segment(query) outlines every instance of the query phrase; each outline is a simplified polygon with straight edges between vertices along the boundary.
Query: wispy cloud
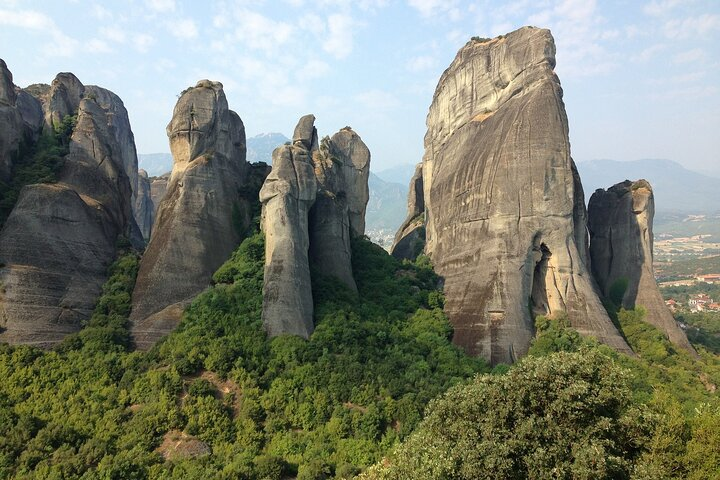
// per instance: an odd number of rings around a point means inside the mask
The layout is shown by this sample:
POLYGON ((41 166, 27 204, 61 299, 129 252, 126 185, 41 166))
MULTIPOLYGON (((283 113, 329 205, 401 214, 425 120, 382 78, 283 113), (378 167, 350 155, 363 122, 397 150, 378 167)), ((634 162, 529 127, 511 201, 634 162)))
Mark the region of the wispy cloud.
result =
POLYGON ((0 9, 0 25, 38 31, 46 34, 50 36, 52 40, 47 47, 46 53, 52 55, 69 57, 73 55, 77 50, 79 43, 77 40, 65 34, 50 17, 42 13, 30 10, 23 10, 15 11, 0 9))
POLYGON ((665 24, 664 30, 667 37, 673 39, 682 39, 705 35, 711 32, 720 30, 720 15, 706 13, 695 16, 689 16, 684 18, 668 20, 665 24))
POLYGON ((146 3, 148 7, 152 10, 156 12, 164 13, 174 11, 176 7, 175 0, 147 0, 146 3))
POLYGON ((196 24, 194 20, 190 18, 179 18, 167 22, 166 26, 170 34, 179 39, 194 39, 198 37, 199 32, 196 24))
POLYGON ((134 46, 137 51, 141 53, 147 53, 152 45, 155 43, 154 37, 148 34, 141 33, 139 34, 134 34, 131 39, 134 46))
POLYGON ((333 14, 328 16, 327 22, 328 30, 323 46, 324 50, 338 59, 346 58, 352 52, 353 46, 353 31, 355 23, 352 17, 346 14, 333 14))
POLYGON ((703 60, 706 58, 706 54, 702 49, 698 48, 694 48, 686 51, 681 52, 677 54, 673 57, 673 62, 677 64, 682 64, 695 62, 703 60))
POLYGON ((411 72, 418 72, 427 70, 433 68, 436 64, 436 60, 432 56, 426 55, 421 56, 413 57, 406 63, 406 68, 411 72))

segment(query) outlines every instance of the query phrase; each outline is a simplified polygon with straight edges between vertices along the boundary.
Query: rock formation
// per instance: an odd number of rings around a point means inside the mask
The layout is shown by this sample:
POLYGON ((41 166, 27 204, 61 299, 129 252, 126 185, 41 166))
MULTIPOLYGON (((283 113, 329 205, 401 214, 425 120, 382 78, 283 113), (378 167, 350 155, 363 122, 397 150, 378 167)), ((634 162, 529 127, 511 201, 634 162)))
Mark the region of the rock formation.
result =
POLYGON ((134 202, 133 212, 135 219, 144 239, 148 241, 150 237, 155 215, 155 208, 152 197, 151 188, 151 182, 146 171, 141 169, 138 172, 138 187, 134 202))
POLYGON ((656 283, 653 270, 653 234, 654 198, 651 186, 645 179, 634 182, 627 180, 605 190, 599 189, 591 196, 588 208, 592 272, 604 296, 628 309, 640 305, 647 310, 646 321, 663 331, 672 343, 688 351, 693 355, 697 355, 694 349, 666 306, 656 283))
POLYGON ((73 74, 59 74, 50 86, 36 86, 16 95, 16 106, 24 120, 24 129, 48 129, 68 115, 78 115, 69 146, 69 151, 58 174, 56 183, 25 186, 0 234, 0 282, 3 286, 0 298, 0 325, 3 329, 0 340, 46 346, 60 341, 64 335, 78 330, 91 313, 106 277, 107 268, 116 256, 116 243, 119 236, 136 237, 137 229, 131 211, 131 188, 130 177, 137 168, 134 140, 127 119, 127 113, 119 98, 107 90, 97 87, 85 87, 73 74), (31 92, 40 98, 34 99, 31 92), (125 129, 119 132, 118 125, 125 129))
POLYGON ((222 84, 203 79, 194 87, 183 92, 175 107, 167 132, 174 161, 173 169, 167 184, 167 191, 159 207, 148 246, 141 262, 132 301, 131 321, 133 338, 138 348, 146 349, 177 326, 184 309, 196 295, 210 285, 212 274, 231 254, 238 245, 252 221, 252 204, 257 201, 249 191, 251 168, 245 159, 246 150, 244 126, 239 116, 229 109, 222 84))
POLYGON ((408 208, 408 212, 405 220, 400 227, 396 234, 391 252, 393 256, 399 259, 414 259, 423 251, 425 243, 425 219, 424 214, 425 210, 423 192, 423 164, 421 163, 416 166, 414 175, 411 179, 407 198, 408 208))
POLYGON ((13 82, 13 78, 4 61, 0 58, 0 180, 8 180, 12 172, 13 160, 17 154, 22 140, 30 140, 39 133, 41 118, 39 119, 35 116, 40 108, 39 103, 26 93, 17 90, 13 82))
POLYGON ((445 279, 446 311, 455 329, 454 342, 470 353, 484 357, 492 363, 511 362, 525 353, 534 334, 534 315, 567 315, 571 325, 584 335, 591 335, 623 352, 632 352, 611 322, 597 296, 586 261, 585 214, 580 183, 570 153, 567 122, 559 80, 553 71, 555 64, 555 45, 549 30, 526 27, 491 40, 473 38, 460 51, 440 79, 428 115, 422 171, 426 237, 425 252, 430 255, 437 273, 445 279))
POLYGON ((153 219, 155 219, 161 202, 165 195, 167 190, 168 182, 171 172, 167 173, 157 177, 152 177, 150 180, 150 189, 151 199, 153 203, 154 211, 153 219))
POLYGON ((333 276, 353 291, 357 291, 351 264, 351 237, 364 234, 365 211, 369 196, 368 185, 370 153, 358 135, 349 126, 319 143, 313 115, 306 115, 300 119, 293 136, 293 144, 279 147, 273 152, 272 169, 260 191, 262 205, 262 227, 266 237, 265 270, 263 297, 263 324, 270 335, 293 334, 307 338, 313 331, 313 305, 310 270, 311 265, 322 275, 333 276))

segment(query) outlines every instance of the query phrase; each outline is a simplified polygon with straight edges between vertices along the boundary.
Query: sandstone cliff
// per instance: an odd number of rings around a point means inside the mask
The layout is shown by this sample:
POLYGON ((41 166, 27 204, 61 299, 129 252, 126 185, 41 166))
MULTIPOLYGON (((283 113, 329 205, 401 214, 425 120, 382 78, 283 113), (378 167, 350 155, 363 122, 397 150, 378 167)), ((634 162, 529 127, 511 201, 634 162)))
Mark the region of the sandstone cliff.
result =
POLYGON ((0 282, 3 287, 0 297, 0 325, 3 329, 0 340, 15 343, 28 343, 45 346, 58 342, 67 334, 78 330, 91 313, 106 277, 106 271, 116 254, 116 243, 119 236, 134 238, 138 231, 131 212, 132 191, 130 177, 138 169, 134 142, 124 106, 117 96, 100 87, 85 87, 73 74, 59 74, 50 86, 34 86, 17 94, 16 108, 20 111, 26 128, 37 124, 37 135, 42 128, 49 129, 69 115, 77 116, 64 163, 57 175, 57 183, 25 186, 0 234, 0 282), (118 131, 117 125, 123 125, 124 131, 118 131), (29 92, 39 96, 35 100, 29 92))
POLYGON ((426 239, 425 252, 431 256, 437 273, 445 279, 446 310, 455 330, 454 341, 473 354, 482 356, 494 363, 511 362, 525 353, 534 332, 533 317, 538 314, 555 315, 566 313, 572 326, 583 334, 590 335, 624 352, 631 351, 610 321, 596 293, 586 261, 585 214, 579 182, 570 153, 567 122, 559 80, 553 71, 555 64, 555 45, 549 30, 527 27, 491 40, 473 39, 465 45, 440 79, 427 118, 427 130, 422 168, 426 239))
POLYGON ((263 297, 263 324, 270 335, 293 334, 307 338, 313 331, 313 305, 310 270, 311 266, 320 274, 335 277, 353 291, 357 291, 351 264, 351 237, 364 234, 366 205, 369 197, 368 185, 370 152, 357 134, 349 126, 319 143, 313 115, 306 115, 300 119, 293 136, 293 144, 279 147, 273 152, 272 169, 261 190, 260 197, 262 204, 262 227, 266 237, 265 270, 263 297))
POLYGON ((131 321, 133 338, 138 348, 147 349, 177 326, 184 309, 198 293, 210 285, 212 274, 230 255, 240 242, 251 221, 253 203, 258 201, 247 191, 252 171, 245 159, 246 150, 244 126, 239 116, 228 107, 222 84, 204 80, 182 94, 175 107, 167 132, 174 161, 173 169, 167 184, 167 191, 160 203, 149 243, 141 262, 132 301, 131 321))
POLYGON ((616 302, 620 299, 621 306, 628 309, 640 305, 647 310, 646 321, 663 331, 672 343, 688 351, 693 355, 697 355, 694 349, 666 306, 655 281, 653 266, 653 236, 654 196, 651 186, 645 179, 634 182, 627 180, 605 190, 599 189, 591 196, 588 208, 592 272, 604 296, 616 302), (621 299, 612 297, 622 292, 624 286, 624 293, 621 299))
POLYGON ((150 181, 150 191, 151 199, 153 203, 154 211, 153 217, 156 218, 157 212, 162 201, 167 191, 168 181, 170 177, 171 173, 169 172, 160 176, 151 178, 150 181))

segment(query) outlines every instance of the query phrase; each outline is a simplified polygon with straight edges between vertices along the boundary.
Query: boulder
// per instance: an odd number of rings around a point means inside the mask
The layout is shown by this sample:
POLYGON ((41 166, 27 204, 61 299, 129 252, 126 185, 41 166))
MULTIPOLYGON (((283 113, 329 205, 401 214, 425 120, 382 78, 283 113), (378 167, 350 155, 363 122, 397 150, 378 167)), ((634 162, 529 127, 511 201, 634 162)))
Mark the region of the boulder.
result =
POLYGON ((167 182, 167 191, 160 203, 148 246, 142 259, 132 299, 131 330, 135 344, 140 349, 147 349, 177 326, 184 310, 194 297, 210 285, 212 275, 232 253, 245 235, 252 219, 253 204, 258 201, 246 193, 251 172, 245 159, 246 151, 244 126, 239 116, 229 109, 221 83, 204 80, 182 94, 175 107, 167 132, 174 161, 173 170, 167 182))
POLYGON ((567 121, 560 84, 555 72, 555 45, 549 30, 527 27, 490 40, 472 39, 463 47, 439 81, 428 115, 422 168, 426 237, 425 252, 431 257, 437 273, 444 279, 447 313, 454 328, 454 342, 473 355, 483 356, 493 364, 512 361, 525 354, 534 335, 534 317, 566 315, 575 329, 629 354, 631 350, 613 325, 601 303, 586 262, 584 203, 570 152, 567 121))
POLYGON ((591 196, 588 208, 592 272, 603 295, 628 310, 641 305, 647 312, 646 321, 661 330, 672 343, 697 357, 697 353, 667 307, 655 281, 653 266, 653 235, 654 197, 651 185, 645 180, 632 181, 626 180, 605 190, 599 189, 591 196))

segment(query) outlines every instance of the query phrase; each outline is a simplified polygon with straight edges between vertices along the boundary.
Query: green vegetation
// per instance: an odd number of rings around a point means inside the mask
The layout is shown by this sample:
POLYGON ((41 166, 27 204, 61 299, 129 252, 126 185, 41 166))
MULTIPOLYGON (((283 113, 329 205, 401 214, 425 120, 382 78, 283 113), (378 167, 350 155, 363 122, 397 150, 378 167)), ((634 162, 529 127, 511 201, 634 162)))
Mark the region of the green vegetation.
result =
POLYGON ((643 312, 620 310, 618 319, 629 342, 638 353, 638 358, 627 357, 580 335, 568 327, 566 319, 538 317, 536 338, 528 355, 502 375, 478 375, 471 384, 457 386, 430 404, 426 418, 416 431, 389 457, 362 476, 367 479, 513 479, 536 478, 589 479, 644 479, 717 478, 720 466, 720 402, 703 384, 709 384, 708 370, 718 376, 718 359, 705 354, 702 362, 690 363, 688 354, 674 351, 666 340, 658 338, 658 331, 642 321, 643 312))
POLYGON ((298 475, 298 479, 349 478, 382 458, 418 424, 429 400, 487 367, 481 361, 468 358, 450 343, 451 330, 442 311, 442 295, 436 291, 437 279, 425 258, 417 264, 400 263, 363 238, 353 241, 353 260, 360 296, 343 289, 335 280, 315 275, 316 330, 309 341, 289 336, 267 339, 260 322, 264 246, 262 236, 255 235, 247 239, 214 276, 215 285, 198 297, 188 309, 178 330, 148 353, 128 352, 127 315, 138 257, 126 254, 111 267, 109 279, 88 326, 54 351, 45 352, 24 346, 0 348, 0 478, 272 478, 298 475), (197 448, 197 457, 170 456, 163 439, 177 431, 210 449, 197 448))
POLYGON ((707 257, 677 260, 662 264, 662 274, 664 279, 675 279, 683 277, 681 276, 693 275, 701 273, 720 273, 720 256, 705 256, 707 257))
POLYGON ((27 185, 42 183, 51 183, 56 180, 56 176, 63 164, 63 157, 68 154, 70 138, 78 116, 66 116, 60 124, 55 125, 53 133, 43 133, 35 144, 31 145, 26 141, 21 142, 17 155, 13 162, 13 171, 10 179, 7 183, 0 181, 0 229, 6 221, 18 199, 22 188, 27 185))
POLYGON ((686 331, 688 338, 692 343, 705 348, 716 355, 720 354, 720 312, 709 312, 687 313, 684 312, 676 316, 677 320, 689 326, 686 331))

